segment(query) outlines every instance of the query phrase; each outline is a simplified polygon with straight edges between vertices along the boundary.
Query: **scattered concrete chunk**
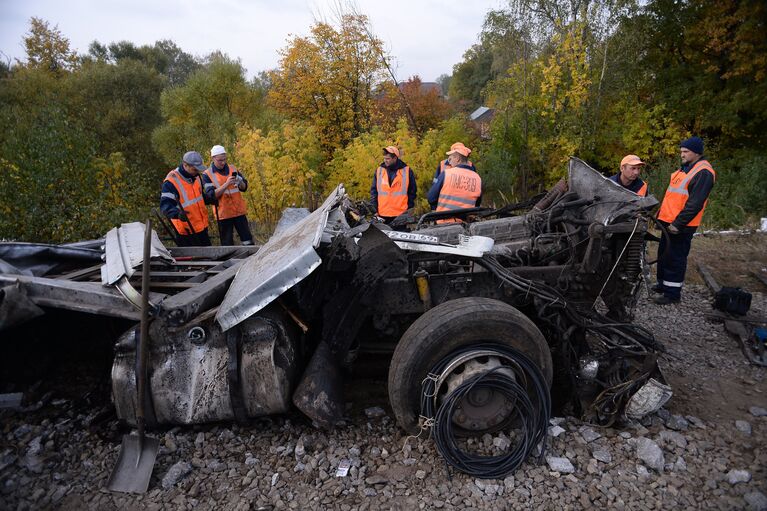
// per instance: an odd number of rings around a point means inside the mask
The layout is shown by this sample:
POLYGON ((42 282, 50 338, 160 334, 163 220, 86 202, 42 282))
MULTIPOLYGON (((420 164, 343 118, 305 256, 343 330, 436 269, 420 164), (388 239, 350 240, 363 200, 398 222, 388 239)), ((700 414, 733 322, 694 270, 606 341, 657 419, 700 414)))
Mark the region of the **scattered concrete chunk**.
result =
POLYGON ((185 477, 192 472, 192 466, 187 462, 183 461, 179 461, 169 468, 162 480, 162 486, 164 489, 168 489, 174 486, 185 477))
POLYGON ((641 437, 636 440, 637 452, 637 456, 648 468, 652 468, 658 472, 663 472, 665 461, 662 449, 653 441, 645 437, 641 437))
POLYGON ((612 459, 612 455, 608 450, 604 449, 597 449, 592 452, 593 458, 603 463, 611 463, 612 459))
POLYGON ((575 472, 575 469, 570 460, 566 458, 560 457, 553 457, 547 456, 546 459, 548 465, 551 470, 556 472, 568 474, 575 472))
POLYGON ((555 426, 549 426, 548 431, 549 436, 556 437, 557 437, 566 431, 561 427, 557 425, 553 425, 555 426))
POLYGON ((741 470, 731 469, 727 474, 727 479, 730 484, 733 485, 740 483, 746 483, 750 481, 752 477, 750 472, 745 470, 741 470))
POLYGON ((579 429, 579 432, 586 442, 590 443, 595 440, 602 437, 602 434, 596 431, 592 427, 584 426, 579 429))

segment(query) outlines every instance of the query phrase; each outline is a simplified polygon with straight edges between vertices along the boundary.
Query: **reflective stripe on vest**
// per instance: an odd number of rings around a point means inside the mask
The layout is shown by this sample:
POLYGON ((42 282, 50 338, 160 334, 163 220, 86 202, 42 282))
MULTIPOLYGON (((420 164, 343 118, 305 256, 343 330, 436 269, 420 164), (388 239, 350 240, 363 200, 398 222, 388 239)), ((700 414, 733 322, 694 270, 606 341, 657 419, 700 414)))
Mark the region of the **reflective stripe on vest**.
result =
POLYGON ((409 182, 410 168, 406 166, 398 170, 392 183, 389 183, 388 173, 385 168, 379 167, 376 171, 376 187, 378 194, 378 214, 385 217, 392 217, 397 216, 408 210, 408 198, 407 193, 409 182))
MULTIPOLYGON (((716 174, 708 161, 704 160, 699 160, 689 172, 685 173, 679 169, 671 176, 669 186, 666 191, 660 210, 658 214, 658 219, 668 223, 672 223, 684 208, 689 197, 689 192, 688 187, 693 177, 701 171, 706 170, 710 171, 716 180, 716 174)), ((686 225, 692 227, 696 227, 700 225, 704 210, 708 202, 707 198, 698 214, 686 225)))
MULTIPOLYGON (((438 200, 436 211, 449 211, 475 207, 477 199, 481 196, 481 178, 477 172, 461 167, 446 167, 445 174, 443 183, 438 200)), ((457 219, 444 219, 437 222, 441 223, 461 221, 457 219)))
MULTIPOLYGON (((225 190, 214 207, 218 220, 222 220, 244 215, 247 213, 247 207, 238 185, 236 182, 225 190)), ((205 170, 206 174, 212 182, 215 188, 221 187, 223 183, 219 178, 218 172, 213 171, 212 166, 205 170)), ((230 174, 238 171, 233 165, 228 164, 230 174)))
MULTIPOLYGON (((188 235, 201 232, 208 227, 208 221, 207 210, 203 201, 201 181, 195 177, 191 184, 180 175, 177 169, 173 169, 167 175, 164 181, 169 181, 173 183, 179 195, 179 207, 184 210, 187 215, 189 222, 184 221, 177 218, 172 218, 171 221, 178 233, 184 235, 188 235), (189 223, 192 227, 192 232, 190 232, 189 223)), ((163 193, 162 196, 176 200, 176 196, 168 197, 169 194, 163 193)))

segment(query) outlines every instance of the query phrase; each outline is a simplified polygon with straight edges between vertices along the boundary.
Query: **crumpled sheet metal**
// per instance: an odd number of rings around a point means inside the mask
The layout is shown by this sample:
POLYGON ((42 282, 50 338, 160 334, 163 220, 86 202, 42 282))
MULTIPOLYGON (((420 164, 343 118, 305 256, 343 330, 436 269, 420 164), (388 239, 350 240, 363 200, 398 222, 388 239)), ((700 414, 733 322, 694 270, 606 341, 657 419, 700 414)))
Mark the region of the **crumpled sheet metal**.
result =
POLYGON ((33 302, 27 295, 26 291, 17 280, 14 284, 4 286, 0 287, 0 331, 15 325, 28 321, 44 314, 44 311, 33 302))
POLYGON ((273 235, 281 234, 292 226, 310 215, 310 211, 306 208, 285 208, 274 230, 273 235))
POLYGON ((343 185, 339 185, 329 196, 320 208, 282 232, 274 235, 270 239, 257 253, 251 256, 242 264, 219 308, 216 320, 224 331, 228 330, 253 315, 296 284, 305 278, 321 264, 321 258, 315 250, 319 246, 330 210, 339 204, 345 193, 343 185))
MULTIPOLYGON (((102 285, 113 285, 124 276, 130 278, 135 272, 137 267, 141 265, 143 260, 144 224, 139 222, 124 223, 118 228, 114 228, 107 233, 105 244, 105 263, 101 269, 102 285)), ((161 242, 156 232, 152 230, 150 258, 161 258, 171 262, 175 262, 174 258, 161 242)))
POLYGON ((93 242, 82 242, 78 244, 56 245, 38 243, 16 242, 2 242, 0 246, 0 273, 33 276, 43 276, 63 263, 96 264, 101 260, 101 250, 92 247, 93 242))
POLYGON ((580 159, 571 156, 569 163, 569 176, 568 183, 569 191, 575 192, 580 198, 589 199, 599 196, 599 203, 592 206, 587 211, 594 221, 606 225, 619 216, 628 213, 632 213, 638 209, 650 210, 659 203, 653 195, 642 197, 626 189, 602 175, 580 159))

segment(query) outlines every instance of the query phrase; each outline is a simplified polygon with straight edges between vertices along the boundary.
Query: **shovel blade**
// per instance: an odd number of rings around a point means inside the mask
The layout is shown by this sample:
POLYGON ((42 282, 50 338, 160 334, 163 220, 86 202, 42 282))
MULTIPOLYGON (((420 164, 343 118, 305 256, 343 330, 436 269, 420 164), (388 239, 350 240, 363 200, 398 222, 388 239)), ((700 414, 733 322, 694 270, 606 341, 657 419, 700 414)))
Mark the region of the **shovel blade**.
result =
POLYGON ((141 443, 138 435, 124 435, 117 463, 111 475, 107 486, 109 490, 128 493, 143 493, 147 491, 159 446, 159 440, 145 435, 141 443))

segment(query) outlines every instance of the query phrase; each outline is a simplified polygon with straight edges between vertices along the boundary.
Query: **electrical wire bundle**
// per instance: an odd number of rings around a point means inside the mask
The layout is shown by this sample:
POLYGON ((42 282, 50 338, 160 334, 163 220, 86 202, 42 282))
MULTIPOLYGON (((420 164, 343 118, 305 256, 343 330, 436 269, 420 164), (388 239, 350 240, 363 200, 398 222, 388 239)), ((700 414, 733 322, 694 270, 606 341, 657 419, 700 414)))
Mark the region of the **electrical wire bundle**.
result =
POLYGON ((427 425, 432 425, 431 434, 438 450, 448 464, 460 471, 475 477, 485 479, 502 478, 514 472, 527 458, 536 446, 540 445, 540 458, 545 452, 547 429, 551 411, 551 401, 548 386, 538 367, 527 356, 512 348, 495 343, 474 345, 455 351, 437 364, 422 384, 421 419, 427 425), (466 452, 458 445, 456 427, 452 419, 456 408, 467 394, 477 388, 489 389, 500 394, 515 405, 514 412, 519 426, 514 426, 513 420, 508 428, 519 428, 522 432, 506 453, 498 456, 486 456, 466 452), (521 372, 518 377, 527 384, 523 387, 515 379, 500 371, 515 367, 511 366, 500 366, 468 379, 442 399, 440 406, 435 411, 437 394, 440 389, 435 388, 439 377, 449 363, 465 353, 476 350, 491 350, 497 352, 499 356, 513 361, 521 372))
MULTIPOLYGON (((523 294, 531 296, 539 300, 542 306, 539 312, 540 318, 554 325, 562 324, 560 313, 572 324, 591 332, 596 336, 609 348, 618 349, 630 355, 641 355, 656 351, 663 351, 663 346, 656 341, 652 333, 646 329, 638 325, 626 323, 617 323, 595 311, 581 311, 572 306, 557 289, 543 282, 525 278, 516 274, 505 267, 493 256, 486 254, 480 259, 475 259, 476 263, 482 266, 495 275, 502 281, 523 294), (545 313, 546 309, 551 310, 550 314, 545 313)), ((562 325, 559 330, 567 330, 562 325)))
POLYGON ((596 412, 597 419, 599 424, 606 427, 612 426, 617 419, 619 411, 624 409, 629 399, 649 378, 649 373, 643 373, 618 384, 605 389, 595 398, 591 406, 596 412))
MULTIPOLYGON (((665 351, 663 345, 657 341, 650 331, 638 325, 627 323, 618 323, 593 310, 582 310, 572 306, 557 289, 545 283, 521 277, 503 266, 497 259, 487 254, 476 262, 494 274, 503 282, 511 286, 522 294, 532 296, 536 302, 540 319, 562 334, 572 327, 580 328, 591 334, 595 340, 599 341, 605 350, 619 352, 628 357, 655 358, 655 353, 665 351)), ((631 395, 647 380, 649 374, 644 374, 639 377, 628 377, 618 382, 609 382, 592 405, 602 424, 612 424, 622 411, 631 395)))

